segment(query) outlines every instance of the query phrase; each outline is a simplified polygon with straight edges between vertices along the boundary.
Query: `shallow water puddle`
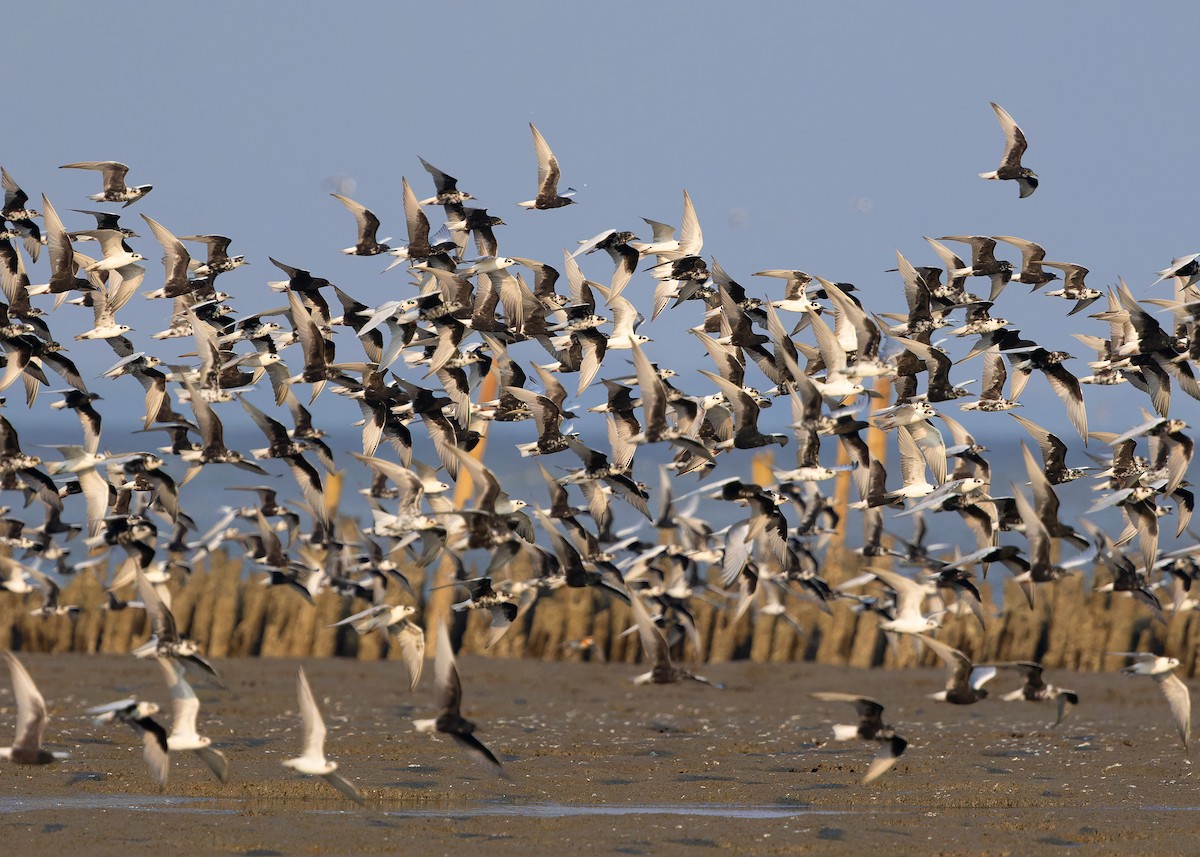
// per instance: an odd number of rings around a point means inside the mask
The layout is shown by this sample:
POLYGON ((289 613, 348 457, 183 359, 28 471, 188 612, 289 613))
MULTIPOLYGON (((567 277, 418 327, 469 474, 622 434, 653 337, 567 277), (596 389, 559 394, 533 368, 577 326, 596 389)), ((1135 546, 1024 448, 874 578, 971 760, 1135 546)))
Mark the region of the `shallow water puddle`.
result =
POLYGON ((555 804, 538 804, 487 805, 466 807, 433 807, 385 811, 387 815, 401 817, 524 816, 542 818, 556 818, 582 816, 669 815, 755 819, 784 818, 802 815, 828 815, 847 814, 844 810, 815 809, 790 807, 699 804, 667 805, 621 805, 555 804))
MULTIPOLYGON (((768 819, 814 816, 911 815, 927 813, 931 809, 918 807, 865 809, 842 807, 826 807, 731 805, 715 804, 619 805, 541 803, 496 803, 465 805, 421 805, 391 808, 386 804, 374 807, 375 812, 398 818, 462 818, 518 816, 541 818, 558 818, 591 816, 661 815, 687 817, 712 817, 742 819, 768 819)), ((0 799, 0 814, 55 810, 123 810, 139 812, 175 812, 191 814, 231 814, 251 808, 286 807, 289 812, 306 811, 295 802, 264 799, 195 798, 160 795, 129 796, 113 795, 84 795, 72 797, 25 797, 0 799)), ((1149 805, 1145 806, 1095 807, 1091 811, 1200 812, 1200 806, 1149 805)), ((330 812, 327 806, 306 808, 312 812, 330 812)), ((353 812, 348 806, 337 812, 353 812)), ((941 815, 954 812, 943 809, 941 815)))
MULTIPOLYGON (((453 818, 497 816, 521 816, 543 818, 554 818, 582 816, 668 815, 760 819, 812 815, 863 814, 858 810, 821 808, 703 804, 653 805, 604 805, 547 803, 521 804, 496 804, 420 806, 389 808, 386 804, 376 808, 385 815, 398 817, 453 818)), ((282 806, 285 802, 260 799, 241 801, 224 798, 195 798, 164 796, 143 796, 88 795, 66 798, 45 798, 29 797, 0 799, 0 814, 53 810, 117 810, 198 813, 231 813, 251 807, 282 806)), ((291 802, 287 802, 290 810, 296 809, 291 802)), ((312 811, 329 811, 323 808, 312 811)))
POLYGON ((30 797, 0 798, 0 814, 7 814, 58 809, 71 810, 130 810, 141 811, 164 810, 191 812, 206 812, 221 811, 212 805, 217 802, 209 799, 166 796, 142 796, 90 794, 70 797, 30 797))

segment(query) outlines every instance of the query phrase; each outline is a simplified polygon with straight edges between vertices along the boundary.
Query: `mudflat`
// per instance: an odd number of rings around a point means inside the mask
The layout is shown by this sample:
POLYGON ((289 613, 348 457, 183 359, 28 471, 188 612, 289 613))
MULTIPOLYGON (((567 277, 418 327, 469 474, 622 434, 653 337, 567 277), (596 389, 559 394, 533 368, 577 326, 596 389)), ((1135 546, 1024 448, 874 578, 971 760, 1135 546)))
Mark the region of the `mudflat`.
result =
MULTIPOLYGON (((158 665, 124 656, 20 655, 45 696, 51 716, 45 744, 73 757, 50 768, 24 768, 0 762, 0 841, 10 855, 111 854, 416 854, 512 853, 558 855, 587 847, 590 853, 643 854, 719 850, 740 854, 867 853, 975 854, 1088 853, 1195 854, 1200 788, 1155 682, 1116 674, 1048 672, 1046 679, 1079 692, 1082 701, 1056 729, 1054 703, 1002 702, 998 695, 1019 686, 1016 672, 1004 671, 991 683, 992 697, 962 708, 927 699, 944 685, 943 670, 858 670, 821 665, 731 662, 698 669, 725 689, 693 684, 633 687, 634 665, 462 657, 463 711, 504 764, 507 781, 472 761, 452 741, 414 731, 413 718, 433 717, 432 663, 413 694, 398 662, 331 659, 302 661, 328 727, 327 754, 362 791, 369 806, 359 809, 319 779, 302 778, 280 764, 300 751, 295 659, 218 660, 227 690, 190 674, 202 704, 198 729, 229 756, 230 781, 221 785, 191 753, 174 753, 168 786, 160 792, 142 764, 140 740, 124 725, 94 726, 84 709, 130 695, 170 708, 158 665), (911 744, 894 769, 869 786, 858 784, 877 747, 867 742, 832 743, 830 724, 856 722, 852 705, 813 701, 810 691, 861 692, 886 705, 884 716, 911 744)), ((10 740, 16 717, 10 683, 0 674, 0 742, 10 740)))

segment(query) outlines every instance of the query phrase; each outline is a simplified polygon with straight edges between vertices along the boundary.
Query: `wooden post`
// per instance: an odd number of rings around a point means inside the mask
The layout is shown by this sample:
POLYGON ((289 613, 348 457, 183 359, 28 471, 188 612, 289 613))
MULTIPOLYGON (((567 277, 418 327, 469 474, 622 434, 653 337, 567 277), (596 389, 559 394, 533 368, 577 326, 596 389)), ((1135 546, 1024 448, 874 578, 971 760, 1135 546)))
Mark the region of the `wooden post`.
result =
POLYGON ((774 450, 765 449, 755 453, 752 457, 751 480, 760 487, 764 488, 775 483, 773 468, 774 450))
MULTIPOLYGON (((436 570, 429 602, 426 606, 426 658, 432 658, 435 654, 438 636, 435 632, 437 622, 442 621, 449 612, 454 595, 454 587, 447 585, 453 582, 454 565, 447 557, 443 557, 436 570)), ((454 509, 463 509, 473 492, 473 486, 470 472, 465 468, 460 468, 453 497, 454 509)), ((478 401, 488 401, 496 397, 498 385, 498 375, 494 362, 491 370, 480 385, 478 401)), ((480 429, 480 440, 470 454, 475 460, 482 462, 486 448, 488 429, 492 421, 488 420, 480 429)))
MULTIPOLYGON (((839 526, 831 541, 831 546, 842 547, 845 541, 850 493, 851 477, 850 471, 840 471, 835 479, 833 502, 833 507, 839 518, 839 526)), ((886 433, 871 427, 867 433, 866 442, 873 458, 885 464, 887 451, 886 433)), ((871 398, 870 413, 872 417, 879 408, 886 406, 890 382, 887 376, 878 376, 875 382, 874 391, 880 394, 880 398, 871 398)), ((839 442, 838 449, 837 465, 842 466, 849 464, 849 459, 843 446, 839 442)))

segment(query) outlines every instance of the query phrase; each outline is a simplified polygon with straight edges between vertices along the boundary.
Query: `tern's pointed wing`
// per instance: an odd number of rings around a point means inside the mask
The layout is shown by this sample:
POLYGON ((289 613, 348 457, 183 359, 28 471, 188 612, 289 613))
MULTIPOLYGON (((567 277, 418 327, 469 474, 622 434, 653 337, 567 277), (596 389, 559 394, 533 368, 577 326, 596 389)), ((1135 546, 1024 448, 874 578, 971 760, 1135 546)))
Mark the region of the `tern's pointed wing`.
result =
POLYGON ((823 701, 835 701, 846 702, 854 704, 860 719, 859 728, 859 734, 865 736, 875 734, 883 725, 881 717, 885 707, 876 700, 856 694, 839 692, 811 692, 810 697, 823 701))
POLYGON ((179 638, 173 616, 158 594, 154 587, 140 570, 136 570, 135 577, 139 596, 142 601, 150 619, 153 633, 160 643, 165 642, 177 642, 179 638))
POLYGON ((510 779, 503 769, 500 762, 488 747, 472 734, 455 732, 451 734, 451 738, 458 744, 466 750, 469 755, 492 768, 499 776, 505 779, 510 779))
POLYGON ((897 434, 898 448, 902 478, 905 486, 915 486, 926 482, 926 471, 927 463, 908 426, 900 426, 897 434))
POLYGON ((111 718, 100 717, 97 715, 105 715, 113 712, 125 710, 137 704, 137 699, 133 697, 129 697, 114 702, 89 708, 86 713, 93 716, 96 721, 103 722, 111 722, 111 718))
POLYGON ((880 748, 870 764, 861 783, 865 785, 877 779, 893 767, 900 756, 904 751, 909 743, 898 735, 888 739, 880 742, 880 748))
POLYGON ((682 255, 699 255, 703 246, 703 234, 690 195, 685 189, 683 216, 680 229, 679 250, 682 255))
POLYGON ((1009 166, 1020 166, 1021 159, 1027 148, 1027 142, 1024 134, 1008 112, 1003 108, 994 102, 990 102, 999 123, 1005 135, 1005 147, 1002 159, 1002 165, 1009 166))
POLYGON ((204 763, 221 783, 227 782, 228 776, 228 761, 224 753, 211 747, 204 747, 192 751, 197 754, 204 763))
POLYGON ((1057 704, 1057 713, 1056 720, 1052 726, 1057 726, 1063 721, 1070 711, 1072 707, 1078 703, 1078 695, 1071 691, 1060 690, 1056 700, 1057 704))
POLYGON ((928 646, 946 663, 948 672, 947 690, 952 690, 957 687, 962 688, 967 688, 972 670, 972 663, 964 653, 946 644, 927 636, 919 634, 915 636, 928 646))
POLYGON ((461 684, 456 665, 454 654, 446 627, 444 622, 440 621, 435 658, 435 694, 439 715, 448 714, 460 717, 462 693, 461 684))
POLYGON ((969 676, 969 681, 971 688, 977 690, 997 675, 997 668, 992 666, 973 667, 969 676))
POLYGON ((159 657, 158 661, 163 671, 172 701, 173 716, 172 725, 172 735, 197 737, 197 718, 199 707, 199 700, 190 685, 184 677, 184 666, 172 658, 159 657))
POLYGON ((16 736, 12 746, 14 750, 35 751, 40 750, 47 719, 45 701, 29 674, 17 658, 10 652, 5 653, 9 664, 17 710, 17 725, 16 736))
POLYGON ((427 245, 429 240, 430 224, 427 217, 422 210, 414 193, 406 180, 402 176, 402 196, 410 245, 427 245))
POLYGON ((302 757, 324 758, 324 747, 326 728, 307 679, 304 670, 300 667, 297 674, 297 682, 298 702, 303 721, 302 757))
POLYGON ((557 161, 545 139, 534 125, 530 124, 538 165, 538 194, 556 194, 560 171, 557 161))
POLYGON ((190 255, 180 240, 163 225, 143 214, 143 218, 150 228, 153 234, 163 247, 164 253, 162 260, 165 269, 168 282, 175 278, 186 280, 186 276, 190 255))
POLYGON ((392 631, 392 639, 396 641, 400 648, 402 658, 409 676, 409 688, 410 692, 414 691, 420 679, 424 662, 425 644, 424 632, 420 627, 407 621, 396 630, 392 631))
POLYGON ((355 218, 359 241, 370 240, 375 241, 380 223, 374 213, 359 203, 341 194, 333 193, 331 195, 340 202, 355 218))
POLYGON ((169 755, 166 730, 156 721, 148 717, 134 722, 135 727, 141 734, 143 745, 143 757, 152 778, 157 785, 164 786, 167 782, 169 771, 169 755))
MULTIPOLYGON (((897 613, 904 615, 921 615, 921 608, 926 595, 925 591, 919 583, 898 573, 884 569, 870 568, 870 573, 897 593, 897 613)), ((922 459, 922 469, 924 464, 922 459)))
POLYGON ((346 617, 338 622, 330 624, 328 627, 335 627, 353 624, 364 618, 371 617, 390 611, 390 606, 383 604, 377 604, 355 614, 346 617))
POLYGON ((335 772, 331 772, 323 775, 323 779, 349 799, 360 805, 366 805, 357 788, 342 776, 335 772))
POLYGON ((641 600, 637 595, 631 594, 630 604, 637 626, 642 645, 649 660, 655 665, 670 665, 669 648, 665 638, 662 633, 654 623, 641 600))
POLYGON ((1190 724, 1191 704, 1190 693, 1186 684, 1173 671, 1153 675, 1168 703, 1173 719, 1184 746, 1185 752, 1190 752, 1190 724))
POLYGON ((832 330, 828 326, 819 316, 812 314, 808 316, 818 344, 822 359, 829 373, 840 373, 846 369, 847 361, 847 356, 832 330))

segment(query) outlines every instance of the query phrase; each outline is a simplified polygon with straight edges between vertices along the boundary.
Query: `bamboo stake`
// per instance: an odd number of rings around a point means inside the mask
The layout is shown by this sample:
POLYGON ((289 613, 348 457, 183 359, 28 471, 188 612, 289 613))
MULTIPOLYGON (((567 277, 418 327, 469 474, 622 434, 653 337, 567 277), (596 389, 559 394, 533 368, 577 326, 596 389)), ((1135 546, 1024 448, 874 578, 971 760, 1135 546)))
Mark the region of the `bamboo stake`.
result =
MULTIPOLYGON (((431 633, 433 624, 449 613, 450 606, 453 602, 454 588, 450 585, 453 581, 454 564, 444 555, 438 565, 428 603, 425 612, 427 638, 426 658, 433 658, 437 643, 437 635, 431 633)), ((472 478, 466 468, 460 468, 453 497, 454 509, 463 509, 473 492, 472 478)), ((489 401, 497 396, 498 374, 494 363, 479 389, 479 401, 489 401)), ((470 454, 477 461, 482 462, 486 448, 488 433, 491 421, 487 421, 480 429, 480 440, 470 454)))
MULTIPOLYGON (((834 485, 833 507, 839 518, 839 527, 829 543, 831 547, 840 548, 844 545, 846 537, 846 526, 849 519, 848 510, 850 494, 851 476, 850 471, 844 470, 838 473, 834 485)), ((867 435, 866 442, 873 459, 886 463, 887 446, 885 433, 875 428, 869 428, 867 435)), ((872 417, 878 409, 886 405, 890 382, 886 376, 877 376, 874 389, 881 397, 871 399, 870 413, 872 417)), ((850 463, 844 447, 839 442, 838 447, 837 465, 844 466, 850 463)))
POLYGON ((761 488, 768 487, 774 483, 773 463, 774 459, 774 451, 763 449, 752 456, 751 475, 751 480, 761 488))

